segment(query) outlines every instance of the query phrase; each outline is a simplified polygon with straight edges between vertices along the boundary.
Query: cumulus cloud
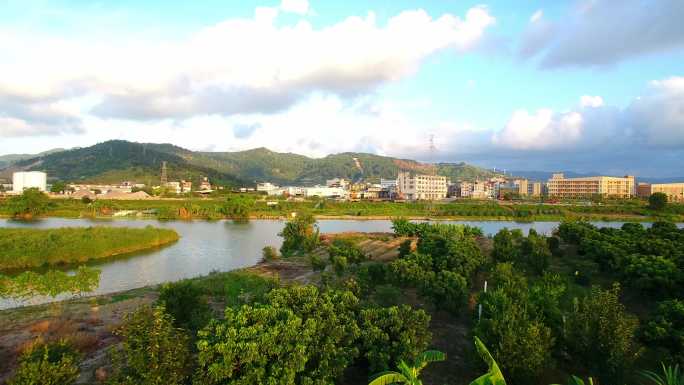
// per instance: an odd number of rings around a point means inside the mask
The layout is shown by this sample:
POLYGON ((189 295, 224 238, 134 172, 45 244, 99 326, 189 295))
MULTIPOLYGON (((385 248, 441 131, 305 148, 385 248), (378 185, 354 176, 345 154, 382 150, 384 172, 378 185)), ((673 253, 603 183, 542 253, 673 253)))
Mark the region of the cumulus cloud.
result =
POLYGON ((580 99, 580 105, 583 107, 599 107, 604 105, 604 102, 602 97, 598 96, 583 95, 580 99))
POLYGON ((672 77, 650 82, 643 96, 636 98, 624 108, 606 105, 600 96, 581 96, 579 103, 568 111, 560 112, 544 109, 531 113, 525 110, 519 110, 514 112, 503 129, 491 135, 491 144, 494 150, 489 152, 493 159, 506 159, 514 164, 520 158, 517 168, 522 169, 543 169, 549 165, 561 166, 570 169, 590 171, 601 170, 617 170, 621 173, 635 170, 656 175, 672 170, 671 163, 673 159, 684 158, 684 77, 672 77))
POLYGON ((611 65, 632 57, 636 56, 684 49, 684 3, 680 0, 665 0, 654 2, 635 0, 611 1, 599 1, 579 0, 571 11, 559 20, 552 22, 534 14, 518 48, 523 57, 540 57, 541 67, 552 68, 571 66, 600 66, 611 65))
POLYGON ((495 21, 485 6, 471 8, 463 18, 450 14, 433 17, 423 10, 404 11, 379 24, 372 12, 363 17, 353 16, 327 27, 315 28, 304 19, 293 25, 280 26, 275 20, 281 10, 298 14, 310 11, 307 1, 286 0, 277 8, 260 7, 252 19, 230 19, 198 31, 187 38, 171 41, 97 42, 49 37, 28 37, 0 32, 0 40, 7 49, 4 54, 13 60, 0 61, 0 96, 4 90, 59 100, 66 97, 66 91, 96 100, 89 112, 99 117, 136 120, 185 119, 195 116, 213 114, 225 116, 259 113, 275 113, 288 109, 317 91, 347 98, 362 95, 385 83, 400 80, 414 73, 428 56, 443 50, 463 52, 473 49, 486 31, 495 21), (35 80, 26 74, 36 74, 35 80))

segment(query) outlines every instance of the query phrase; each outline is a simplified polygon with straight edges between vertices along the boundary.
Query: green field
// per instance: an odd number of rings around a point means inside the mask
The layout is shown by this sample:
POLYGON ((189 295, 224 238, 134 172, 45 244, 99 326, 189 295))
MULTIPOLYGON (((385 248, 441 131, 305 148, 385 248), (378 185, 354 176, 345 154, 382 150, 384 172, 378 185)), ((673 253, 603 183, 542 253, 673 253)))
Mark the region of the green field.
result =
POLYGON ((91 260, 104 258, 157 247, 178 240, 179 236, 174 230, 149 227, 139 229, 100 227, 46 229, 0 228, 0 270, 28 268, 50 265, 81 263, 91 260))

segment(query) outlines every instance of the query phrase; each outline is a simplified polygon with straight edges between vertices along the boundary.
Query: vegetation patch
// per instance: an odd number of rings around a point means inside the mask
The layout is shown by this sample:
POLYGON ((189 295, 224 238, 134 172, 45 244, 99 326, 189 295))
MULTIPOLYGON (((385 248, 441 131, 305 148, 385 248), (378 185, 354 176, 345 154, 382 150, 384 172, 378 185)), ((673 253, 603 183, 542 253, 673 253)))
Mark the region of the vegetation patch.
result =
POLYGON ((149 226, 141 229, 102 227, 46 229, 10 228, 0 228, 0 269, 15 269, 39 267, 46 265, 53 265, 79 263, 148 249, 164 245, 178 240, 179 236, 174 230, 156 228, 149 226))

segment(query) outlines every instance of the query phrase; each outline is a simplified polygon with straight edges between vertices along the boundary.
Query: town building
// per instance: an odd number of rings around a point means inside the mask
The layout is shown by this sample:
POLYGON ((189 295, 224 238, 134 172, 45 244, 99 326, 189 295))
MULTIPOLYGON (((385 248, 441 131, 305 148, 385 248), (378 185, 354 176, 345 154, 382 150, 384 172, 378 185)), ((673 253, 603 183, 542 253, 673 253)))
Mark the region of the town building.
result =
POLYGON ((548 180, 548 195, 552 197, 563 198, 587 198, 593 196, 597 196, 624 198, 629 198, 635 195, 635 176, 618 177, 598 176, 575 178, 565 178, 563 173, 553 174, 552 178, 548 180))
POLYGON ((269 182, 265 182, 263 183, 257 183, 256 190, 256 191, 261 192, 265 192, 269 195, 281 195, 279 194, 272 194, 270 193, 279 189, 279 186, 271 183, 269 182))
POLYGON ((408 200, 437 200, 446 198, 448 190, 448 182, 445 176, 419 174, 414 174, 402 171, 398 173, 397 184, 397 192, 399 197, 408 200))
POLYGON ((200 191, 211 191, 212 189, 211 183, 209 181, 207 177, 203 177, 200 183, 199 188, 200 191))
POLYGON ((164 187, 171 193, 180 194, 182 193, 181 183, 176 181, 170 181, 172 182, 167 182, 164 187))
POLYGON ((21 194, 25 189, 36 188, 44 192, 47 190, 47 174, 43 172, 35 171, 28 172, 17 172, 13 173, 13 184, 12 182, 13 193, 21 194))
POLYGON ((649 183, 638 183, 637 187, 636 188, 636 194, 638 197, 647 198, 651 195, 651 184, 649 183))
POLYGON ((397 179, 387 179, 381 178, 380 181, 380 186, 384 189, 396 189, 397 185, 397 179))
POLYGON ((182 194, 183 193, 188 193, 192 191, 192 182, 190 181, 181 180, 180 185, 182 194))
POLYGON ((349 188, 350 182, 350 181, 343 178, 334 178, 326 181, 326 186, 329 187, 335 187, 345 189, 349 188))
POLYGON ((651 184, 651 189, 650 193, 663 193, 667 195, 669 201, 674 202, 684 202, 684 183, 668 183, 664 184, 651 184))
POLYGON ((347 190, 339 187, 315 186, 313 187, 308 187, 304 188, 304 195, 308 198, 312 197, 331 198, 347 198, 348 194, 347 190))

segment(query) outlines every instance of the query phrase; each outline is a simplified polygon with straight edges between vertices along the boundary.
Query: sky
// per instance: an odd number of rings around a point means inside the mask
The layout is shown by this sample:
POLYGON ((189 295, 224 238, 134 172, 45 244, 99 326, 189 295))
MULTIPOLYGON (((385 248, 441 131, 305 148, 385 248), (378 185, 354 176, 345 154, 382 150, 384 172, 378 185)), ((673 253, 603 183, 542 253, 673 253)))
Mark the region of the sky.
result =
POLYGON ((559 170, 656 177, 684 176, 684 0, 471 1, 451 0, 418 1, 400 0, 357 1, 301 0, 221 1, 121 0, 0 0, 0 154, 35 153, 54 148, 84 147, 112 139, 174 144, 201 151, 234 151, 260 147, 318 157, 333 153, 356 151, 428 161, 465 162, 496 169, 548 171, 559 170))

